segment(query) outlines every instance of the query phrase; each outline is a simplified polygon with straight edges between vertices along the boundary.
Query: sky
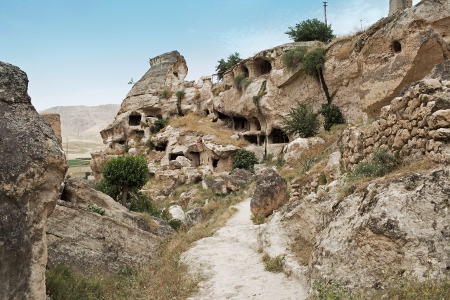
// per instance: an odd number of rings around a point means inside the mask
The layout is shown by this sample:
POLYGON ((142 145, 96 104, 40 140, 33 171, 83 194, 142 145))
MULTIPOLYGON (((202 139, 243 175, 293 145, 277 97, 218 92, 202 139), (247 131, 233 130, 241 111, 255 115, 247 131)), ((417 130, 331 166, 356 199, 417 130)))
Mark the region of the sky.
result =
MULTIPOLYGON (((259 52, 291 41, 285 33, 289 27, 309 18, 324 20, 324 1, 310 0, 9 0, 0 0, 0 60, 17 66, 27 73, 29 81, 29 92, 33 104, 38 111, 57 106, 120 104, 131 88, 130 79, 139 80, 149 68, 149 59, 166 52, 177 50, 185 57, 189 70, 186 80, 197 80, 201 77, 214 74, 217 61, 237 51, 242 58, 250 57, 259 52)), ((388 14, 390 0, 327 0, 327 19, 338 36, 348 34, 367 27, 388 14)), ((413 6, 420 1, 414 0, 413 6)))

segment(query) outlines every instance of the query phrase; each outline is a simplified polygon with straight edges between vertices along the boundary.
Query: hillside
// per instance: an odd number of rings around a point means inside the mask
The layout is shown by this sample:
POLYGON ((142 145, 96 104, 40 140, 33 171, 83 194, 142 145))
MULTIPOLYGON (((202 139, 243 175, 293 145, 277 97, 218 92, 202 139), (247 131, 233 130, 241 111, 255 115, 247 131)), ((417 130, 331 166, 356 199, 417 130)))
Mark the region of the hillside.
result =
POLYGON ((61 106, 50 108, 40 112, 41 113, 56 113, 60 115, 61 121, 61 127, 63 143, 63 147, 67 152, 67 146, 69 149, 69 159, 81 157, 89 157, 92 150, 99 150, 105 147, 104 146, 99 131, 111 123, 119 109, 120 105, 114 104, 106 104, 108 105, 92 106, 61 106))

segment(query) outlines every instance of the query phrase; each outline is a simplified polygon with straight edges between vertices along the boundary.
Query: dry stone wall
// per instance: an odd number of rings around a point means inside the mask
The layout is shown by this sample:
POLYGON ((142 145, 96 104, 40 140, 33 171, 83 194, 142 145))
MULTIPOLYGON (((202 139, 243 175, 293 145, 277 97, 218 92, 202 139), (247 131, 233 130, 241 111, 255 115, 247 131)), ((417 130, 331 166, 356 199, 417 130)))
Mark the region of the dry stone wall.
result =
POLYGON ((355 127, 347 129, 343 134, 341 142, 341 148, 343 152, 341 163, 350 167, 365 158, 375 149, 380 148, 391 149, 398 152, 400 158, 418 159, 425 156, 438 163, 450 163, 450 60, 435 67, 431 74, 422 80, 412 84, 404 91, 400 97, 396 97, 389 105, 382 108, 380 117, 369 126, 360 130, 355 127))

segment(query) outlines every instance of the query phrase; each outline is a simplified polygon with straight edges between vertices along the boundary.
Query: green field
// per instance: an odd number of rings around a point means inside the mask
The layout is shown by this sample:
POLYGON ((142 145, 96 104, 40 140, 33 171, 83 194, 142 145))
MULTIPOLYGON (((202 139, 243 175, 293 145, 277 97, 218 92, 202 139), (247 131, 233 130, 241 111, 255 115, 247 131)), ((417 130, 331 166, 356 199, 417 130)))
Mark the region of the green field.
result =
POLYGON ((67 163, 69 168, 83 166, 89 166, 91 158, 76 158, 78 159, 68 160, 67 159, 67 163))

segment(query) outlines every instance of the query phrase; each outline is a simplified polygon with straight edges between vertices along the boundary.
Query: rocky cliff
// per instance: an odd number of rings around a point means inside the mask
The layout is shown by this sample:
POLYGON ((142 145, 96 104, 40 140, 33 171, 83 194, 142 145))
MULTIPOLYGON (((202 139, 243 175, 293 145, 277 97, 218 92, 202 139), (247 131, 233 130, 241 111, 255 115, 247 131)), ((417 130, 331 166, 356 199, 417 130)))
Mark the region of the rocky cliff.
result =
POLYGON ((0 161, 0 267, 0 299, 45 299, 45 269, 47 258, 47 248, 45 232, 48 216, 53 212, 67 168, 64 154, 60 146, 60 139, 55 134, 49 124, 41 118, 32 105, 27 91, 28 81, 26 74, 19 68, 6 63, 0 62, 0 129, 0 161))

